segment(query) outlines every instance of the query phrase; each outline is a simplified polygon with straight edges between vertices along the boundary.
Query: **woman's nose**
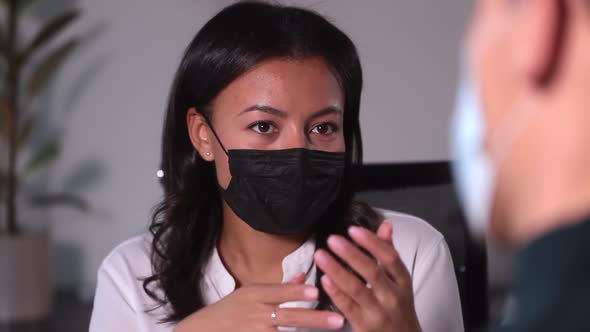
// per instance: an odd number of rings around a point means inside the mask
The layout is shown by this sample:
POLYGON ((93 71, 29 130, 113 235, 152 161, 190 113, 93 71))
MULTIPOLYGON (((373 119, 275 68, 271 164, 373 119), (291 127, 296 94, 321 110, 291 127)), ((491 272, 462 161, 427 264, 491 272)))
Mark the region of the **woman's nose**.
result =
POLYGON ((281 145, 281 149, 305 148, 310 148, 310 143, 306 133, 305 129, 300 127, 301 126, 297 126, 292 128, 287 132, 281 145))

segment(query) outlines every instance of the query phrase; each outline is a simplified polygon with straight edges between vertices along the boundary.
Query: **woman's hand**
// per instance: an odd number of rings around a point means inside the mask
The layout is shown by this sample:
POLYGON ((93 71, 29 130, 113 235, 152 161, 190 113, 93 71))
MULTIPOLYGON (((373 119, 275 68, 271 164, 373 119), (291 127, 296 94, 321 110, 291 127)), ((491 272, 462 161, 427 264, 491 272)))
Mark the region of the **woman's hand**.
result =
POLYGON ((218 302, 200 310, 178 323, 173 332, 216 331, 277 331, 277 326, 283 326, 315 329, 336 330, 343 326, 344 318, 338 313, 310 309, 292 308, 277 308, 280 304, 293 301, 316 301, 318 296, 318 291, 316 287, 302 284, 304 279, 301 275, 297 275, 291 282, 283 284, 243 286, 218 302))
POLYGON ((392 332, 414 332, 421 331, 416 314, 414 306, 412 285, 410 275, 400 258, 392 242, 392 225, 388 222, 383 222, 375 234, 363 228, 353 226, 349 230, 349 235, 357 244, 368 251, 374 258, 368 256, 342 236, 333 235, 328 238, 328 247, 362 277, 366 280, 367 285, 340 264, 325 250, 318 250, 314 256, 317 266, 326 273, 321 280, 324 289, 335 305, 344 315, 350 324, 354 332, 392 332))

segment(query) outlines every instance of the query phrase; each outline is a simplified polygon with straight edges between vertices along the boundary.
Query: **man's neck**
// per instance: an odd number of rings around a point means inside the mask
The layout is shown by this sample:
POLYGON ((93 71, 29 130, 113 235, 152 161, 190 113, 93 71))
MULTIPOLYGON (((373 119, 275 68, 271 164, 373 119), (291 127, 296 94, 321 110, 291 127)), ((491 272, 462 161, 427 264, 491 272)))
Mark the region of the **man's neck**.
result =
POLYGON ((525 154, 533 150, 534 161, 528 163, 522 162, 520 166, 520 179, 514 191, 518 193, 518 197, 513 197, 508 218, 513 225, 512 231, 516 245, 523 245, 553 230, 570 225, 590 215, 590 117, 583 105, 590 105, 590 100, 585 100, 574 92, 570 97, 550 105, 546 111, 538 107, 539 111, 553 116, 545 120, 547 122, 540 135, 536 136, 535 143, 523 146, 518 152, 525 154))
POLYGON ((530 201, 527 208, 520 209, 519 213, 514 215, 511 219, 520 221, 514 223, 513 233, 515 237, 515 241, 517 245, 521 246, 560 228, 577 224, 590 216, 590 185, 585 188, 579 188, 574 190, 560 189, 553 190, 548 189, 530 201))

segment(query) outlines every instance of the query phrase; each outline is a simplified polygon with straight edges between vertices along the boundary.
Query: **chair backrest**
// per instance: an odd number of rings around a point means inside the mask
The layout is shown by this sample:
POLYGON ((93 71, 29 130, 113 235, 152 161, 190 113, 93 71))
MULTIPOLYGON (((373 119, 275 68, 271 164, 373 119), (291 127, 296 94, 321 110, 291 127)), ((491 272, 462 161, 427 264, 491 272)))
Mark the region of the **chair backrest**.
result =
POLYGON ((448 161, 421 163, 380 164, 360 166, 356 198, 366 202, 373 206, 410 214, 421 218, 428 222, 445 236, 451 253, 458 281, 466 330, 482 327, 487 324, 489 311, 487 279, 487 260, 485 248, 472 240, 467 230, 462 210, 458 202, 452 183, 448 161))

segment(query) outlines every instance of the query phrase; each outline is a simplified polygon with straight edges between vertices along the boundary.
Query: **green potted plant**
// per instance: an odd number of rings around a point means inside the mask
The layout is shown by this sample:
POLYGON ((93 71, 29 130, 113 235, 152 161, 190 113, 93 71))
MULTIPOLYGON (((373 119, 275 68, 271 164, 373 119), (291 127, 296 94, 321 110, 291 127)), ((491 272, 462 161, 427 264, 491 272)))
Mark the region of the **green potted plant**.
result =
POLYGON ((51 307, 49 268, 49 243, 47 231, 31 230, 23 226, 21 210, 37 207, 46 207, 57 204, 68 204, 83 210, 87 208, 85 202, 74 195, 66 193, 31 193, 27 195, 21 189, 31 175, 45 168, 59 156, 59 140, 48 139, 40 144, 32 144, 29 139, 31 133, 41 128, 43 124, 38 122, 38 114, 32 110, 31 101, 43 91, 46 85, 77 46, 80 39, 74 37, 56 46, 54 41, 79 15, 78 10, 69 10, 43 24, 31 40, 22 40, 19 30, 26 8, 37 0, 0 0, 5 13, 4 21, 0 23, 0 203, 0 264, 0 322, 43 319, 49 314, 51 307))

